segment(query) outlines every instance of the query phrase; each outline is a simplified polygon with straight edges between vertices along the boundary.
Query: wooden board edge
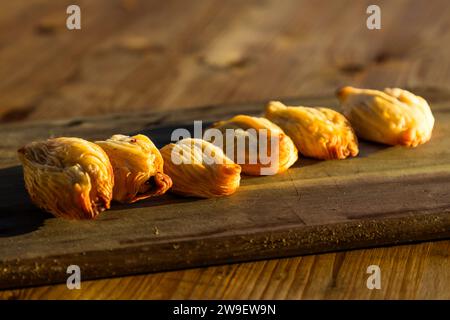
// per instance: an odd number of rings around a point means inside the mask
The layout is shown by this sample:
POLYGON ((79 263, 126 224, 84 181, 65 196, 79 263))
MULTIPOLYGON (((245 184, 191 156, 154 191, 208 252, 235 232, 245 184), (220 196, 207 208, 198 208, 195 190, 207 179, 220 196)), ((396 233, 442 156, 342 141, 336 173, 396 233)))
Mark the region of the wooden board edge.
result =
POLYGON ((80 267, 82 281, 111 277, 141 274, 152 272, 165 271, 274 258, 278 258, 364 248, 411 243, 415 242, 450 238, 450 214, 446 212, 393 218, 387 220, 369 219, 323 226, 303 226, 280 228, 267 235, 266 231, 253 234, 241 234, 222 236, 211 236, 205 239, 194 238, 182 240, 176 243, 160 243, 123 248, 100 252, 94 251, 77 254, 70 254, 37 259, 6 261, 0 263, 0 289, 5 289, 62 283, 66 282, 69 275, 66 271, 68 266, 74 264, 80 267), (205 253, 216 251, 216 255, 212 261, 205 253), (159 259, 155 260, 152 253, 158 251, 159 259))

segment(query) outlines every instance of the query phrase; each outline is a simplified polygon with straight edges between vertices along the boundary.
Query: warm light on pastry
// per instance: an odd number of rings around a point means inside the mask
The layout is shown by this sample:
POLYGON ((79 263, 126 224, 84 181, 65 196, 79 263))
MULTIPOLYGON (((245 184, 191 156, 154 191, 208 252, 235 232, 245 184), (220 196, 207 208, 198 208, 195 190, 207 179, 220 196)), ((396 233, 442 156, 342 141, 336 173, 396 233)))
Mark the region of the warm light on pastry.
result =
POLYGON ((337 92, 345 115, 349 119, 358 135, 362 138, 373 141, 393 145, 403 145, 413 147, 426 142, 431 138, 434 122, 434 118, 428 104, 424 99, 409 92, 398 88, 387 88, 383 91, 364 89, 359 89, 351 87, 344 87, 337 92))
POLYGON ((57 216, 74 219, 93 219, 102 211, 109 208, 113 189, 113 171, 107 155, 100 147, 95 144, 82 139, 61 137, 30 143, 18 150, 19 157, 23 165, 25 186, 34 204, 43 209, 57 216))
MULTIPOLYGON (((241 165, 243 174, 254 175, 260 175, 266 172, 273 174, 282 172, 286 170, 296 162, 298 158, 298 152, 292 140, 285 134, 281 128, 265 118, 261 117, 255 117, 244 115, 238 115, 228 120, 217 122, 212 127, 220 130, 225 138, 227 129, 234 129, 234 139, 232 142, 234 146, 233 161, 241 165), (242 157, 244 161, 241 164, 239 157, 239 152, 243 153, 242 157), (242 137, 243 143, 241 144, 237 141, 242 137), (256 139, 255 143, 250 143, 250 139, 256 139), (273 170, 263 170, 266 169, 270 168, 273 170), (243 145, 243 149, 238 147, 243 145), (270 140, 273 136, 274 141, 270 140)), ((225 153, 227 148, 226 138, 220 142, 225 153)))
POLYGON ((163 159, 159 151, 150 139, 144 135, 141 134, 130 137, 125 135, 113 135, 111 138, 104 141, 95 141, 107 154, 111 162, 114 172, 114 180, 113 199, 123 203, 131 203, 154 196, 161 195, 165 193, 172 185, 170 177, 163 172, 163 159))
POLYGON ((280 102, 273 101, 268 104, 265 117, 267 118, 282 128, 285 133, 291 138, 302 155, 319 159, 344 159, 351 156, 356 156, 359 152, 357 138, 350 124, 343 115, 331 109, 319 107, 315 108, 297 106, 299 107, 286 106, 280 102))
POLYGON ((216 146, 204 140, 187 138, 179 141, 176 144, 172 143, 162 148, 161 153, 164 159, 164 171, 172 178, 173 182, 172 192, 182 195, 208 198, 210 197, 225 196, 234 193, 239 186, 241 167, 225 156, 222 150, 216 146))

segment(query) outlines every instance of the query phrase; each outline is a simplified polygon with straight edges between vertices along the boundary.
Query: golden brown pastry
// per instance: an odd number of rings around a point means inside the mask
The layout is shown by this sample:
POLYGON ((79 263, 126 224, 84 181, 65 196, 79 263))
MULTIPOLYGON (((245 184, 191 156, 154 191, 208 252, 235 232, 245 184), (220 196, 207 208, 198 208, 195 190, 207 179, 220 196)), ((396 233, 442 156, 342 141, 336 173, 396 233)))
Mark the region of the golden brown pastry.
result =
POLYGON ((268 104, 266 111, 266 118, 267 118, 282 128, 287 135, 291 137, 301 154, 305 156, 320 159, 344 159, 350 156, 356 156, 359 152, 357 138, 350 124, 343 115, 333 110, 326 108, 294 107, 286 106, 280 102, 273 101, 268 104))
POLYGON ((361 138, 391 145, 404 145, 412 147, 422 144, 430 140, 434 124, 434 118, 428 104, 424 99, 409 92, 398 88, 387 88, 383 91, 364 89, 359 89, 351 87, 344 87, 338 91, 338 96, 345 114, 352 124, 356 132, 361 138))
MULTIPOLYGON (((226 129, 234 129, 234 162, 239 163, 244 174, 253 175, 258 175, 265 174, 263 168, 268 168, 272 167, 271 174, 280 173, 285 171, 297 161, 298 157, 298 152, 292 140, 284 133, 282 129, 267 119, 262 117, 255 117, 244 115, 238 115, 228 120, 217 122, 212 127, 218 129, 222 132, 223 137, 226 137, 226 129), (261 151, 266 159, 259 158, 259 147, 260 139, 264 139, 265 147, 261 151), (245 150, 238 150, 238 139, 242 136, 244 143, 245 150), (277 150, 271 150, 271 137, 275 138, 277 150), (244 163, 240 163, 238 155, 240 151, 245 152, 242 156, 244 163), (257 140, 255 144, 249 143, 249 139, 254 138, 257 140), (271 162, 272 154, 278 157, 271 162), (249 129, 253 129, 255 133, 250 133, 249 129), (263 134, 258 134, 261 130, 265 130, 263 134)), ((221 143, 224 152, 226 152, 226 138, 221 143)))
POLYGON ((109 208, 113 189, 113 171, 109 160, 105 152, 97 145, 82 139, 61 137, 30 143, 18 150, 18 155, 23 165, 25 185, 33 203, 56 216, 74 219, 93 219, 102 211, 109 208))
POLYGON ((222 150, 216 146, 204 140, 187 138, 181 140, 175 144, 173 143, 167 145, 161 149, 161 153, 164 159, 164 170, 173 179, 173 192, 181 195, 207 198, 211 197, 224 196, 234 193, 239 186, 241 167, 225 156, 222 150))
POLYGON ((111 162, 114 172, 114 180, 113 199, 123 203, 132 203, 142 199, 164 194, 172 185, 172 181, 169 176, 163 173, 163 159, 159 151, 149 138, 144 135, 141 134, 131 137, 124 135, 114 135, 105 141, 95 141, 107 154, 111 162))

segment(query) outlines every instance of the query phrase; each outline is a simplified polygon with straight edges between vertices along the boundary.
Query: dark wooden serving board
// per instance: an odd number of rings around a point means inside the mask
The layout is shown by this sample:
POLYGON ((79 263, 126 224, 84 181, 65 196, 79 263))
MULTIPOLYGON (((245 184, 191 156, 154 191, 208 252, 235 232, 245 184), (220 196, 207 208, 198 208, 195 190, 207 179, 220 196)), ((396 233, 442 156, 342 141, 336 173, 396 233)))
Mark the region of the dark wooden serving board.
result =
MULTIPOLYGON (((423 95, 431 101, 436 120, 436 125, 432 141, 415 149, 392 147, 361 141, 359 157, 343 161, 318 161, 303 158, 287 172, 276 176, 258 177, 244 177, 237 193, 230 197, 204 200, 166 195, 157 199, 150 199, 131 205, 115 205, 94 221, 69 221, 55 218, 38 210, 31 204, 23 187, 22 174, 14 151, 25 142, 53 136, 78 136, 90 139, 103 139, 114 133, 146 133, 159 145, 169 142, 171 132, 174 128, 191 126, 193 120, 215 121, 240 113, 259 115, 264 107, 263 103, 198 108, 181 112, 130 114, 42 123, 1 125, 0 169, 0 288, 4 288, 66 281, 68 264, 80 265, 83 279, 88 279, 233 262, 402 243, 450 237, 450 97, 424 91, 423 95)), ((305 105, 337 106, 333 97, 293 99, 305 105)))

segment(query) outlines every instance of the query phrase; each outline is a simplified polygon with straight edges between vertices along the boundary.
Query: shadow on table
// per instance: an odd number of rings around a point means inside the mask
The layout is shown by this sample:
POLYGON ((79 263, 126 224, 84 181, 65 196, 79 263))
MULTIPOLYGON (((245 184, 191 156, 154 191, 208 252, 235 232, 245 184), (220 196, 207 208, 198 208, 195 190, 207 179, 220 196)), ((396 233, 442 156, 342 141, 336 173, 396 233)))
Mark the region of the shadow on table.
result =
MULTIPOLYGON (((187 124, 186 123, 182 124, 170 124, 158 127, 146 129, 135 132, 130 133, 130 135, 143 134, 149 137, 158 148, 161 148, 170 143, 175 142, 171 140, 171 136, 174 131, 178 129, 184 129, 188 131, 191 138, 198 138, 193 134, 195 133, 194 126, 194 122, 192 122, 187 124)), ((214 122, 202 122, 202 126, 201 128, 203 132, 210 127, 214 122)), ((177 141, 180 137, 175 135, 175 141, 177 141)))
POLYGON ((172 204, 177 204, 193 202, 201 201, 206 199, 191 197, 184 197, 173 194, 169 192, 161 196, 147 198, 137 202, 130 204, 124 204, 113 202, 110 210, 112 211, 129 210, 135 208, 146 208, 162 206, 172 204))
POLYGON ((16 235, 25 234, 36 230, 43 225, 45 220, 53 217, 53 216, 35 207, 31 202, 24 186, 22 169, 19 165, 18 166, 0 169, 0 237, 8 237, 16 235))
MULTIPOLYGON (((359 153, 355 158, 366 158, 383 151, 392 148, 392 146, 382 144, 363 140, 359 140, 359 153)), ((290 168, 300 168, 319 164, 328 160, 320 160, 302 156, 304 155, 300 155, 299 160, 290 168)), ((346 159, 352 159, 351 157, 346 159)))

